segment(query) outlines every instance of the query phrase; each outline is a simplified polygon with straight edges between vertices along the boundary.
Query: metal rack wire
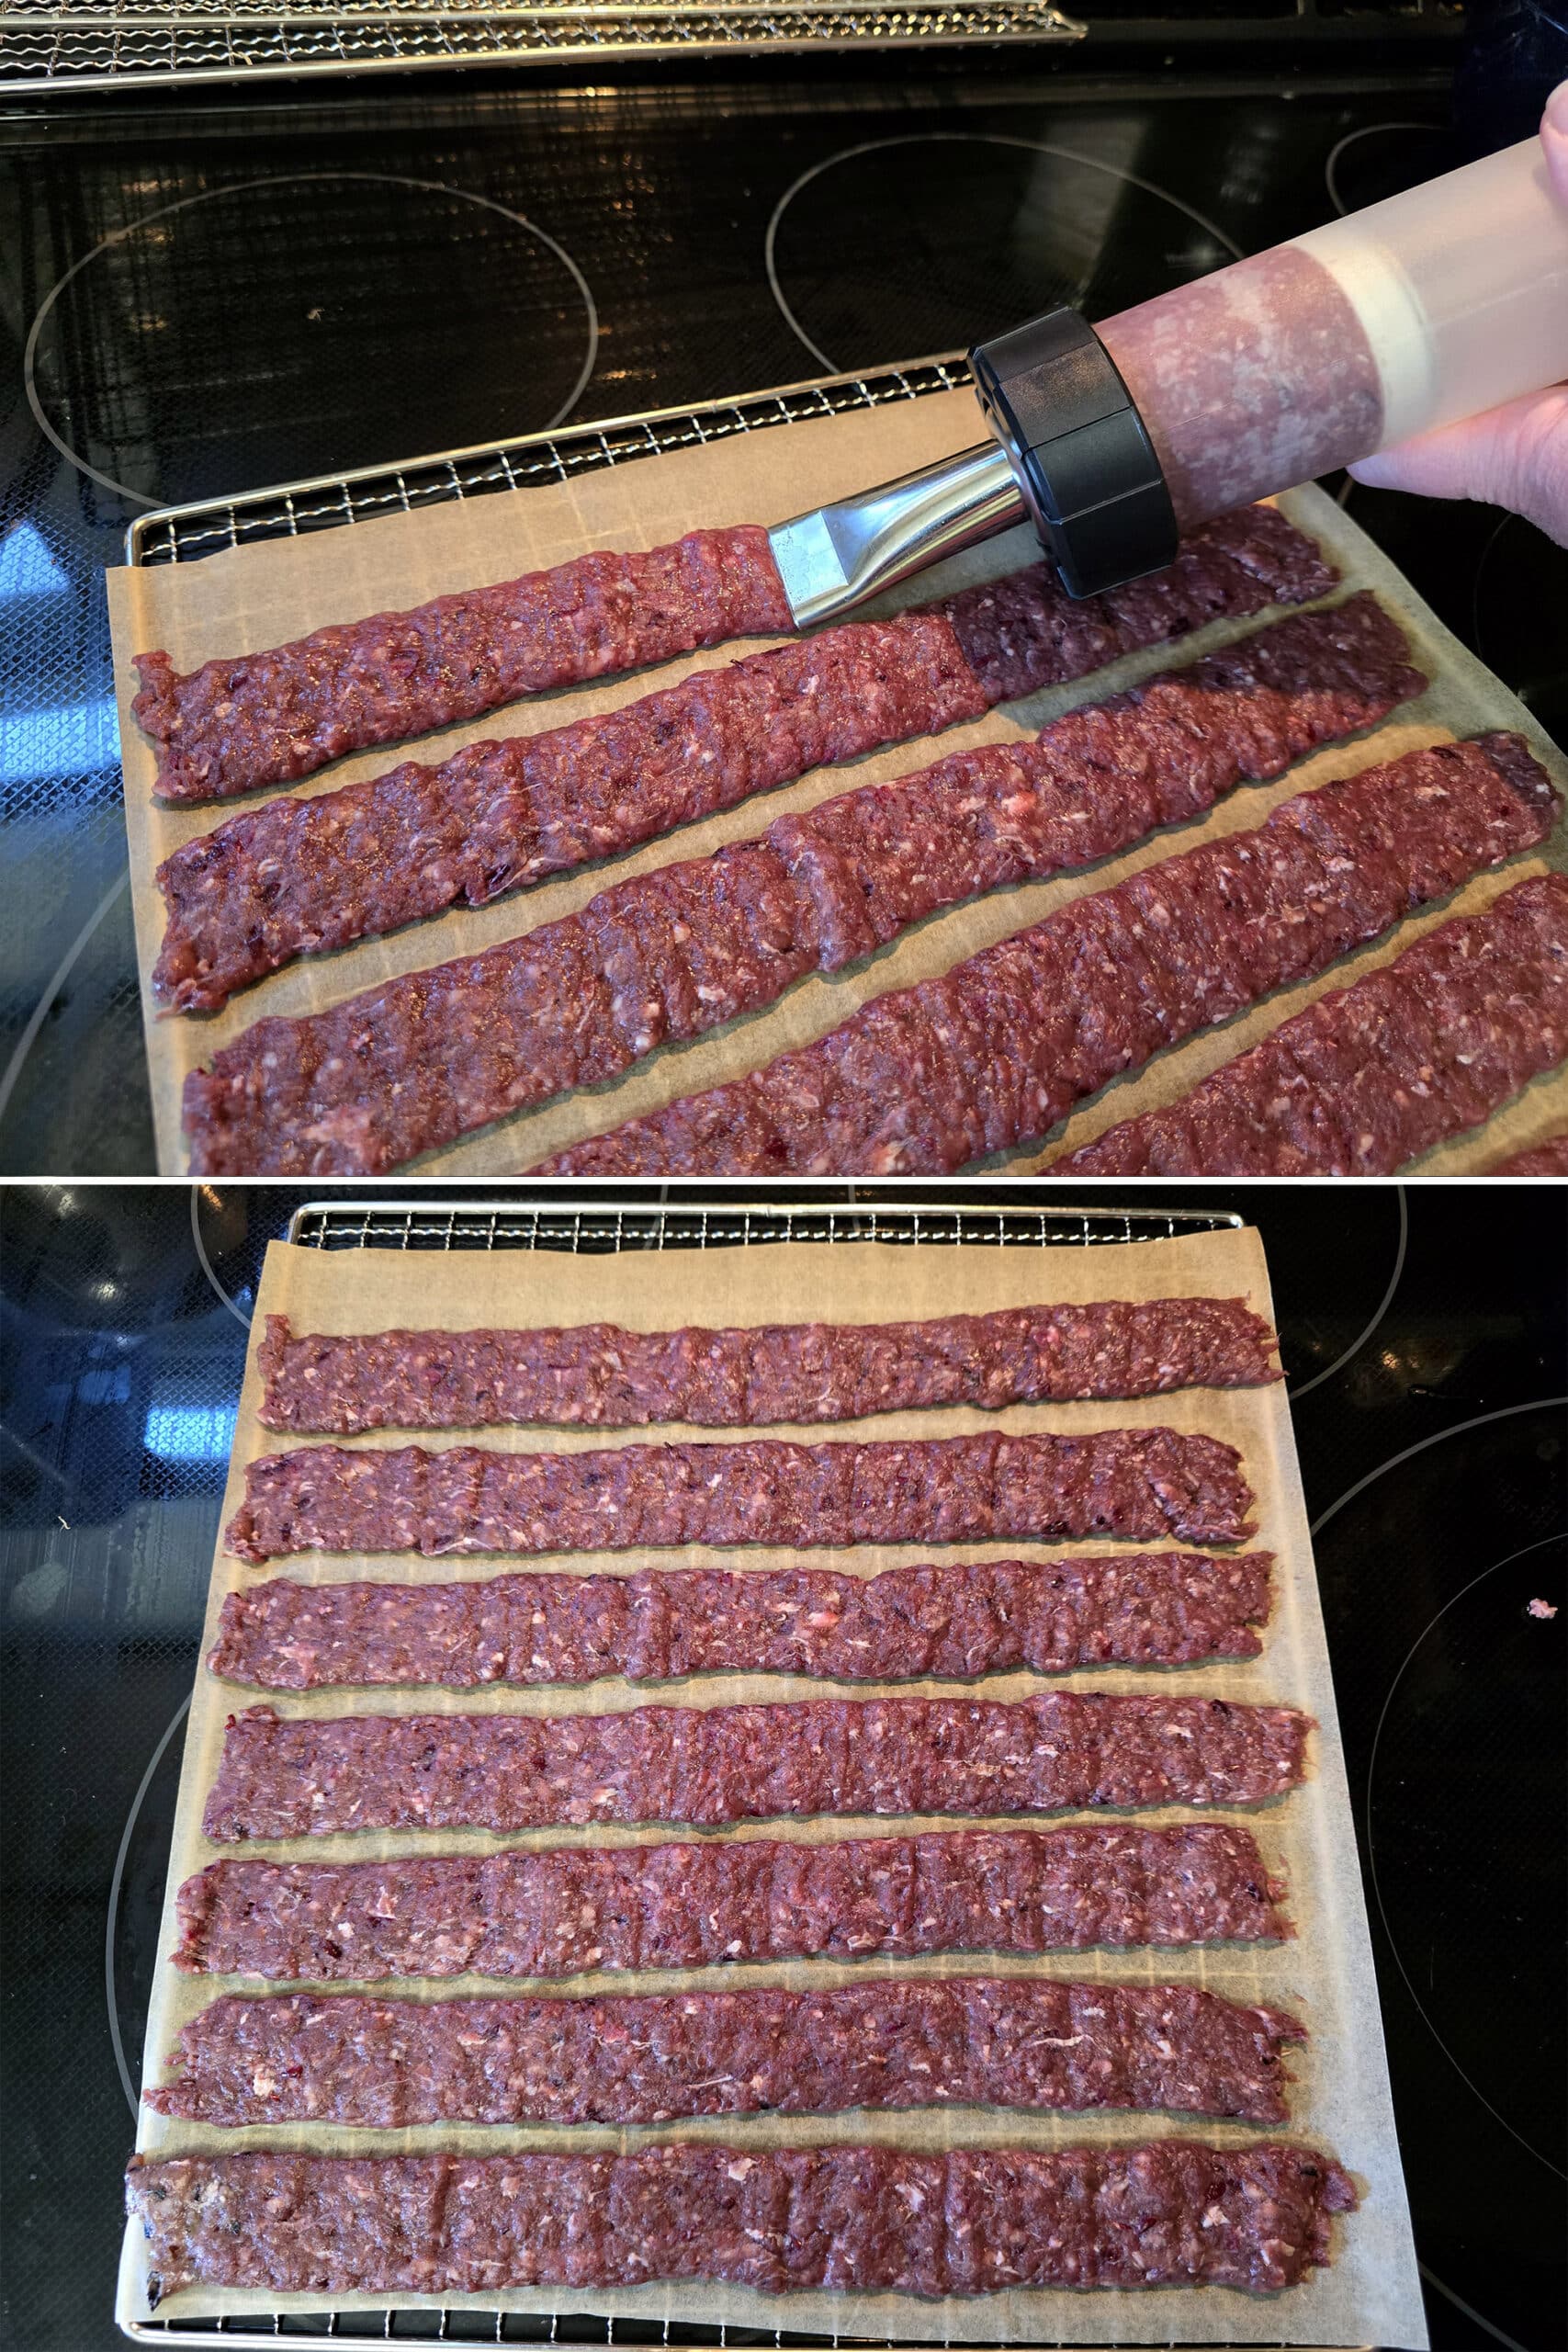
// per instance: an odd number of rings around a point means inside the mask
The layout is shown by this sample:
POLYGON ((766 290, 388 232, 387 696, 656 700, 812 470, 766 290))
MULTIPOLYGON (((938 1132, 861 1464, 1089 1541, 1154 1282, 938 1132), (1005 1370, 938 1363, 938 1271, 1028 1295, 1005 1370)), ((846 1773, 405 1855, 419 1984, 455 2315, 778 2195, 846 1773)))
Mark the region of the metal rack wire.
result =
MULTIPOLYGON (((1242 1226, 1237 1212, 1165 1208, 890 1206, 876 1202, 788 1205, 750 1203, 682 1205, 525 1198, 510 1202, 423 1199, 306 1202, 295 1208, 286 1232, 290 1242, 321 1250, 553 1250, 580 1254, 637 1250, 761 1246, 785 1241, 986 1247, 1110 1246, 1242 1226)), ((313 2352, 356 2341, 392 2343, 423 2352, 457 2344, 671 2347, 671 2352, 715 2346, 729 2351, 868 2346, 875 2352, 907 2352, 902 2341, 694 2324, 455 2309, 434 2312, 389 2309, 227 2319, 132 2322, 126 2332, 137 2342, 165 2346, 265 2347, 285 2343, 313 2352)))
POLYGON ((438 5, 339 6, 323 0, 118 0, 118 5, 73 6, 4 0, 0 7, 0 92, 20 95, 431 68, 853 50, 903 50, 968 43, 1074 42, 1087 30, 1045 0, 540 0, 528 6, 486 6, 486 0, 440 0, 438 5))
MULTIPOLYGON (((950 47, 960 44, 1077 43, 1091 29, 1043 0, 534 0, 530 6, 489 6, 486 0, 386 0, 380 6, 307 0, 96 0, 76 6, 53 0, 0 0, 0 91, 19 96, 348 74, 637 59, 950 47)), ((1100 48, 1159 39, 1195 51, 1233 40, 1243 27, 1250 44, 1291 50, 1329 40, 1352 53, 1369 44, 1439 54, 1460 38, 1464 15, 1457 0, 1097 0, 1091 28, 1100 48)))
MULTIPOLYGON (((456 2345, 614 2347, 666 2346, 676 2352, 719 2346, 722 2352, 934 2352, 931 2344, 725 2325, 689 2325, 605 2318, 471 2312, 457 2309, 432 2312, 357 2312, 304 2315, 297 2320, 273 2313, 270 2325, 246 2319, 135 2324, 126 2332, 138 2341, 171 2346, 224 2347, 226 2352, 272 2352, 279 2343, 307 2352, 358 2342, 380 2342, 411 2347, 411 2352, 436 2352, 456 2345), (441 2322, 439 2333, 428 2333, 430 2322, 441 2322), (411 2323, 426 2324, 422 2334, 411 2323)), ((1224 2352, 1288 2352, 1287 2339, 1277 2336, 1227 2346, 1224 2352)), ((1148 2345, 1145 2352, 1179 2351, 1170 2339, 1148 2345)), ((967 2352, 1010 2352, 1003 2346, 976 2346, 967 2352)), ((1053 2352, 1053 2346, 1036 2346, 1031 2352, 1053 2352)))
POLYGON ((405 462, 301 480, 220 500, 167 507, 139 515, 128 529, 125 545, 127 564, 147 565, 187 560, 265 539, 300 536, 390 514, 510 490, 544 486, 697 444, 961 388, 971 380, 964 355, 948 353, 880 369, 823 378, 680 408, 652 411, 535 434, 512 441, 435 453, 405 462))
POLYGON ((510 1203, 428 1199, 302 1203, 290 1217, 287 1238, 292 1243, 325 1250, 383 1248, 404 1250, 555 1250, 575 1254, 605 1254, 622 1250, 743 1247, 787 1241, 891 1243, 908 1246, 1106 1246, 1242 1227, 1236 1212, 1143 1208, 890 1206, 878 1203, 784 1205, 756 1204, 672 1205, 596 1200, 589 1204, 538 1199, 510 1203))

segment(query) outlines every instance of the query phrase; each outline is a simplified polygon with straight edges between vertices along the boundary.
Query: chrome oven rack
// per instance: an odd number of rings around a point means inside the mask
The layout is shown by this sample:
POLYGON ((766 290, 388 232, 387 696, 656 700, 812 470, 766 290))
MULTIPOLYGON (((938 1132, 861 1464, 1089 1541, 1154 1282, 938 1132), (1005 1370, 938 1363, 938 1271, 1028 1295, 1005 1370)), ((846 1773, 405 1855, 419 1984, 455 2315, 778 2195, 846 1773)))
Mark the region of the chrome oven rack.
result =
POLYGON ((218 500, 165 507, 138 515, 126 533, 125 560, 131 566, 185 561, 265 539, 300 536, 390 514, 500 492, 556 484, 587 473, 716 440, 967 387, 971 377, 963 353, 947 353, 874 370, 825 377, 684 407, 652 411, 544 431, 510 441, 435 453, 402 462, 310 478, 218 500))
MULTIPOLYGON (((907 1206, 856 1200, 789 1205, 746 1203, 681 1205, 536 1197, 491 1202, 436 1198, 307 1202, 294 1209, 286 1233, 289 1242, 322 1250, 551 1250, 582 1254, 633 1250, 758 1246, 791 1240, 835 1243, 874 1241, 908 1246, 1109 1246, 1242 1227, 1236 1212, 1144 1208, 907 1206)), ((682 2352, 714 2346, 731 2352, 870 2346, 873 2352, 907 2352, 898 2340, 572 2314, 387 2309, 247 2317, 133 2322, 125 2332, 140 2345, 173 2347, 296 2347, 296 2352, 332 2352, 355 2342, 382 2342, 425 2352, 464 2344, 615 2347, 664 2346, 682 2352)))
POLYGON ((1087 29, 1045 0, 536 0, 530 6, 488 5, 488 0, 385 0, 379 6, 306 0, 110 0, 110 5, 60 6, 58 0, 0 0, 0 91, 15 96, 431 69, 845 51, 901 51, 979 43, 1074 43, 1087 29))

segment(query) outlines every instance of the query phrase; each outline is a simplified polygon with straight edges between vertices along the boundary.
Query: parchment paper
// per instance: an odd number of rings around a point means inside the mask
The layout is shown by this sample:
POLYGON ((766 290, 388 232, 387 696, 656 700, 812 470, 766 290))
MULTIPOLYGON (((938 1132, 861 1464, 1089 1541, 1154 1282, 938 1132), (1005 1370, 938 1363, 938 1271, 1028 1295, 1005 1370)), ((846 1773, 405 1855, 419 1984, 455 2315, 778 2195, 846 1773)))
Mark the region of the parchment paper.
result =
MULTIPOLYGON (((1363 2188, 1362 2210, 1336 2226, 1336 2266, 1270 2301, 1216 2289, 1142 2293, 1031 2291, 936 2304, 904 2296, 766 2295, 738 2288, 683 2284, 602 2291, 552 2290, 440 2298, 347 2296, 334 2301, 583 2311, 939 2341, 1426 2346, 1330 1675, 1288 1408, 1277 1386, 1128 1402, 898 1413, 853 1425, 857 1435, 943 1434, 996 1425, 1024 1431, 1165 1423, 1235 1442, 1258 1498, 1257 1544, 1277 1553, 1275 1606, 1261 1659, 1206 1668, 989 1678, 982 1688, 999 1699, 1062 1686, 1180 1690, 1302 1704, 1318 1718, 1307 1786, 1247 1814, 1270 1866, 1284 1872, 1299 1939, 1280 1948, 1216 1947, 1208 1951, 749 1964, 692 1972, 602 1973, 542 1988, 468 1978, 397 1988, 430 1997, 486 1990, 626 1991, 976 1972, 1198 1984, 1296 2010, 1311 2027, 1284 2132, 1334 2150, 1363 2188)), ((1137 1245, 1049 1250, 804 1244, 593 1258, 269 1249, 252 1329, 282 1311, 303 1331, 615 1319, 635 1328, 834 1317, 870 1321, 1062 1299, 1242 1295, 1273 1320, 1261 1244, 1250 1230, 1137 1245)), ((1258 2129, 1149 2116, 1028 2116, 973 2109, 813 2119, 707 2119, 652 2131, 427 2127, 401 2132, 287 2126, 225 2132, 143 2114, 138 2147, 167 2154, 273 2144, 325 2151, 599 2149, 687 2136, 757 2145, 878 2141, 907 2146, 1124 2142, 1175 2131, 1240 2145, 1258 2129)), ((502 1839, 479 1832, 344 1836, 218 1849, 203 1839, 199 1815, 220 1757, 225 1714, 261 1695, 218 1680, 200 1668, 187 1731, 160 1950, 174 1950, 177 1885, 222 1852, 323 1860, 520 1845, 658 1843, 688 1830, 592 1826, 502 1839)), ((334 1690, 275 1698, 279 1713, 606 1711, 671 1698, 695 1705, 889 1690, 964 1690, 953 1683, 843 1686, 806 1678, 727 1675, 691 1678, 677 1690, 610 1680, 570 1690, 334 1690)), ((321 1583, 371 1575, 416 1583, 562 1565, 558 1560, 306 1557, 252 1570, 217 1550, 203 1650, 209 1649, 226 1592, 278 1572, 321 1583)), ((180 2023, 222 1990, 258 1988, 254 1980, 182 1977, 164 1962, 155 1978, 145 2052, 146 2082, 163 2082, 180 2023)), ((252 1349, 241 1397, 223 1518, 238 1507, 247 1462, 287 1442, 257 1422, 261 1386, 252 1349)), ((884 1817, 750 1825, 708 1835, 817 1839, 961 1826, 951 1817, 907 1823, 884 1817)), ((321 2298, 193 2289, 164 2301, 159 2314, 320 2309, 321 2298)), ((485 1444, 570 1451, 647 1439, 649 1432, 486 1430, 485 1444)), ((814 1552, 813 1562, 861 1574, 933 1556, 919 1545, 814 1552)), ((798 1554, 758 1549, 658 1554, 660 1565, 789 1566, 798 1554)), ((142 2239, 128 2230, 118 2307, 122 2319, 145 2313, 142 2239)), ((1122 1545, 1019 1546, 968 1546, 967 1557, 1136 1548, 1122 1545)), ((573 1568, 628 1573, 649 1554, 572 1555, 573 1568)), ((1191 1808, 1140 1813, 1141 1822, 1193 1818, 1191 1808)), ((421 1439, 436 1446, 472 1441, 453 1431, 421 1439)), ((668 1434, 711 1440, 718 1433, 675 1427, 668 1434)))
MULTIPOLYGON (((960 391, 719 441, 544 488, 498 494, 228 552, 187 565, 111 570, 108 578, 135 913, 160 1173, 186 1169, 178 1111, 184 1077, 263 1016, 317 1011, 400 973, 469 954, 577 910, 609 882, 757 834, 781 811, 803 809, 856 786, 908 774, 953 751, 1032 733, 1065 708, 1105 695, 1258 626, 1224 621, 965 725, 829 769, 623 856, 511 897, 295 965, 243 993, 218 1016, 158 1018, 147 987, 164 926, 153 870, 164 855, 255 800, 171 810, 152 801, 155 752, 131 719, 132 653, 164 646, 182 672, 215 656, 271 646, 319 627, 556 563, 592 546, 650 547, 696 526, 776 521, 974 443, 979 424, 972 394, 960 391)), ((1069 876, 1003 891, 930 919, 849 973, 805 977, 774 1006, 651 1057, 616 1080, 519 1114, 414 1164, 426 1172, 494 1175, 522 1170, 585 1136, 741 1073, 836 1026, 867 1000, 939 971, 1068 902, 1204 838, 1255 826, 1289 794, 1423 744, 1488 728, 1518 729, 1566 789, 1568 768, 1521 705, 1447 631, 1369 538, 1310 486, 1279 503, 1325 546, 1346 577, 1335 596, 1371 585, 1403 621, 1432 688, 1372 735, 1315 755, 1273 786, 1238 790, 1208 817, 1069 876)), ((1171 1099, 1308 1001, 1411 944, 1420 923, 1401 925, 1390 945, 1371 948, 1110 1087, 1079 1111, 1046 1150, 1011 1156, 1021 1171, 1081 1144, 1106 1125, 1171 1099)), ((731 645, 629 677, 548 695, 423 739, 416 755, 435 762, 467 741, 532 733, 630 700, 695 670, 729 662, 755 643, 731 645)), ((1483 1132, 1427 1155, 1418 1172, 1473 1170, 1568 1124, 1568 1071, 1541 1079, 1483 1132)), ((882 613, 1021 566, 1039 552, 1022 528, 931 571, 866 610, 882 613)), ((386 747, 350 758, 294 789, 303 797, 387 771, 410 753, 386 747)), ((1544 862, 1535 856, 1470 886, 1423 922, 1478 907, 1544 862)), ((1568 837, 1561 829, 1546 857, 1568 865, 1568 837)))

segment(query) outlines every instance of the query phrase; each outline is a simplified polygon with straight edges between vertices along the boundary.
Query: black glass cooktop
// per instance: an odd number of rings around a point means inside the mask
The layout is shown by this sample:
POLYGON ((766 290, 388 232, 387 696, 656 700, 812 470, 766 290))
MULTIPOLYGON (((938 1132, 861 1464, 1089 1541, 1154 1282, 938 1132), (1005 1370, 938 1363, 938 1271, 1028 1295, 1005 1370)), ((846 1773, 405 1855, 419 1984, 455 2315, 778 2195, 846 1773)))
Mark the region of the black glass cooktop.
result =
MULTIPOLYGON (((362 90, 16 111, 0 124, 0 337, 7 345, 0 492, 0 1168, 15 1172, 147 1173, 153 1161, 135 979, 102 573, 136 511, 177 502, 953 349, 1062 299, 1103 316, 1453 164, 1444 73, 1422 64, 1376 74, 1364 49, 1328 72, 1304 52, 1264 87, 1195 70, 1193 52, 1158 77, 1045 68, 1013 54, 756 73, 616 88, 362 90)), ((1492 509, 1438 506, 1343 485, 1353 508, 1449 620, 1559 732, 1568 734, 1568 554, 1492 509)))
MULTIPOLYGON (((1563 2333, 1562 1706, 1568 1523, 1562 1401, 1568 1379, 1562 1194, 1543 1187, 1208 1188, 1185 1204, 1237 1206, 1260 1227, 1269 1256, 1334 1661, 1404 2154, 1434 2346, 1560 2352, 1563 2333)), ((109 2346, 121 2168, 128 2146, 188 1693, 259 1259, 302 1194, 279 1187, 11 1187, 5 1199, 4 1600, 6 2274, 4 2341, 24 2352, 93 2352, 109 2346)), ((1020 1187, 978 1187, 964 1200, 1020 1206, 1020 1187)), ((1149 1200, 1136 1186, 1100 1194, 1113 1205, 1149 1200)))

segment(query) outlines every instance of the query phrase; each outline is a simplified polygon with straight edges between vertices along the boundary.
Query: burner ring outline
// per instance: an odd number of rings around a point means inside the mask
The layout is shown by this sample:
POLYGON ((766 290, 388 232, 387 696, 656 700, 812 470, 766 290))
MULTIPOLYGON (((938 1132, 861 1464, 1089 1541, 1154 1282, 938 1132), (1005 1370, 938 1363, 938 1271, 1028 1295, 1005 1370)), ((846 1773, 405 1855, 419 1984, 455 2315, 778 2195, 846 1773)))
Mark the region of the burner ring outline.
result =
POLYGON ((1404 120, 1391 120, 1359 127, 1344 135, 1330 151, 1324 166, 1325 188, 1336 213, 1340 218, 1346 217, 1348 208, 1340 199, 1337 185, 1337 169, 1339 159, 1346 149, 1359 141, 1380 131, 1393 130, 1417 130, 1438 134, 1442 125, 1404 120))
POLYGON ((1557 1395, 1517 1403, 1471 1418, 1428 1435, 1384 1460, 1360 1477, 1310 1523, 1309 1533, 1314 1537, 1348 1503, 1392 1468, 1454 1435, 1529 1411, 1568 1407, 1568 1396, 1557 1395))
POLYGON ((1354 1358, 1386 1316, 1402 1279, 1408 1247, 1408 1204, 1405 1185, 1401 1182, 1394 1186, 1399 1206, 1399 1230, 1393 1272, 1382 1297, 1371 1318, 1342 1352, 1325 1368, 1299 1385, 1288 1385, 1285 1393, 1292 1400, 1298 1400, 1321 1385, 1354 1358))
POLYGON ((197 1182, 190 1186, 190 1212, 192 1238, 196 1255, 209 1286, 231 1316, 249 1331, 254 1318, 254 1310, 246 1312, 228 1292, 216 1274, 207 1251, 200 1228, 199 1209, 202 1188, 197 1182))
POLYGON ((131 489, 91 465, 67 444, 46 415, 35 381, 37 346, 45 322, 65 288, 101 254, 124 243, 155 222, 205 202, 268 187, 344 182, 405 187, 479 205, 518 225, 546 246, 566 267, 582 297, 589 331, 584 359, 570 393, 541 429, 547 432, 563 422, 583 392, 596 367, 600 330, 597 308, 589 282, 575 259, 559 242, 525 215, 477 192, 408 175, 344 170, 269 175, 204 190, 152 210, 111 232, 78 258, 51 288, 31 322, 23 354, 24 390, 33 419, 45 437, 76 470, 136 507, 151 512, 166 503, 131 489))
POLYGON ((1568 2173, 1540 2151, 1504 2118, 1461 2065, 1427 2012, 1403 1959, 1384 1904, 1377 1870, 1372 1819, 1372 1793, 1379 1747, 1388 1713, 1405 1670, 1433 1627, 1454 1606, 1491 1575, 1540 1548, 1568 1542, 1568 1529, 1562 1529, 1521 1546, 1479 1573, 1445 1601, 1422 1629, 1396 1671, 1381 1709, 1369 1758, 1366 1786, 1368 1867, 1379 1912, 1395 1962, 1418 2015, 1461 2080, 1505 2131, 1537 2161, 1558 2177, 1568 2180, 1568 2173))
POLYGON ((1466 2316, 1499 2343, 1506 2347, 1506 2352, 1529 2352, 1529 2348, 1519 2344, 1517 2339, 1508 2335, 1450 2288, 1417 2257, 1416 2267, 1422 2278, 1432 2286, 1466 2316))
POLYGON ((129 873, 122 873, 94 909, 59 963, 22 1029, 0 1078, 0 1123, 4 1119, 28 1058, 53 1003, 83 953, 129 886, 129 873))
POLYGON ((156 1745, 133 1797, 121 1836, 110 1883, 105 1939, 105 1983, 109 2030, 116 2064, 134 2120, 140 2120, 140 2103, 125 2055, 118 2013, 115 1955, 115 1940, 125 1863, 130 1843, 145 1796, 168 1745, 188 1713, 194 1695, 194 1689, 185 1697, 156 1745))
POLYGON ((839 363, 829 357, 806 332, 785 299, 778 275, 776 250, 777 231, 789 204, 811 181, 840 164, 865 154, 918 144, 942 143, 1001 147, 1055 157, 1104 175, 1166 201, 1197 223, 1237 261, 1245 257, 1242 247, 1206 216, 1168 191, 1136 174, 1059 144, 1001 134, 962 131, 929 131, 863 142, 829 155, 798 175, 775 204, 764 234, 764 262, 769 286, 781 314, 795 336, 829 374, 842 372, 839 363))

